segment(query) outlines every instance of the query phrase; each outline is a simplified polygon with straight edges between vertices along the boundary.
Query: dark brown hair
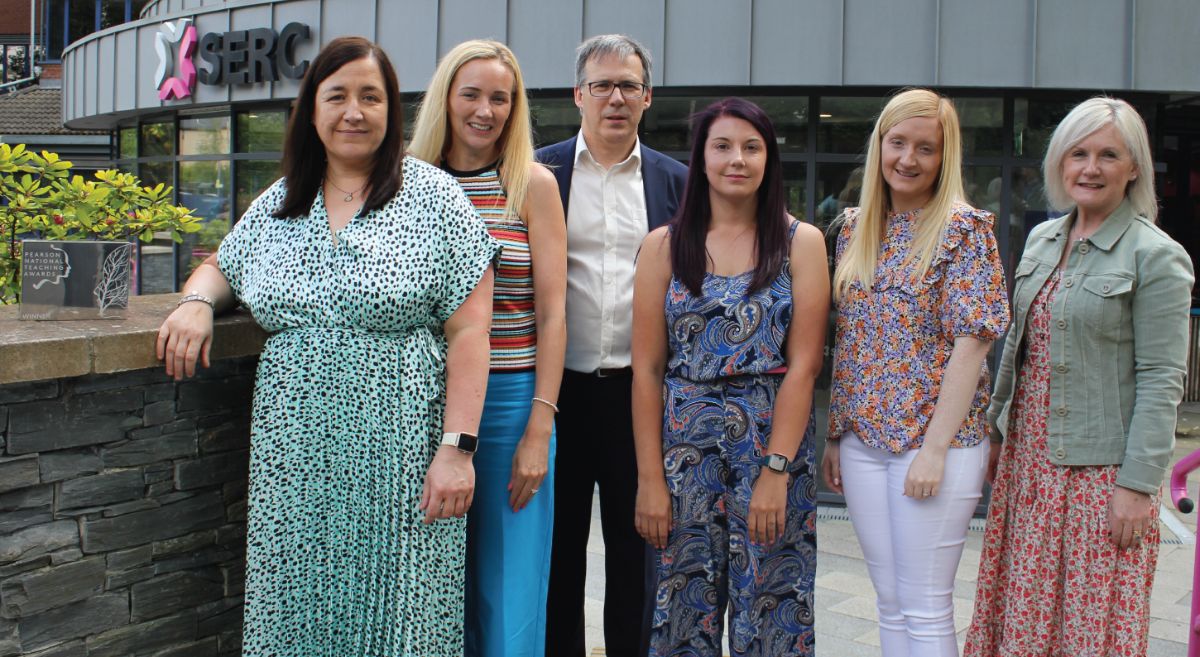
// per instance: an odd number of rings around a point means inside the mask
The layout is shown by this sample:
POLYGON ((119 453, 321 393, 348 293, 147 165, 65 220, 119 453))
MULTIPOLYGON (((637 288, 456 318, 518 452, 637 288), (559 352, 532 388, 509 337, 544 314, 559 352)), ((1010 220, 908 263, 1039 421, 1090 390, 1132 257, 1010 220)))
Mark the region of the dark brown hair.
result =
POLYGON ((299 93, 289 122, 283 150, 282 171, 286 181, 286 194, 280 206, 273 214, 278 218, 299 217, 309 212, 323 180, 327 159, 324 147, 313 124, 317 89, 320 83, 348 63, 365 58, 373 59, 379 67, 387 95, 388 117, 385 136, 374 156, 372 171, 368 180, 369 193, 360 212, 364 213, 380 209, 394 197, 401 186, 404 151, 402 105, 396 73, 385 52, 377 45, 362 37, 339 37, 326 45, 313 60, 301 82, 299 93))
POLYGON ((694 294, 700 295, 708 261, 706 240, 711 214, 708 179, 705 170, 705 148, 711 126, 719 117, 730 117, 745 120, 753 126, 763 139, 766 150, 766 164, 762 181, 757 191, 756 228, 756 262, 749 288, 752 293, 770 284, 778 274, 789 252, 787 210, 782 178, 782 167, 775 131, 767 114, 756 104, 740 98, 726 98, 710 105, 693 116, 692 151, 683 199, 674 218, 670 241, 673 275, 694 294))

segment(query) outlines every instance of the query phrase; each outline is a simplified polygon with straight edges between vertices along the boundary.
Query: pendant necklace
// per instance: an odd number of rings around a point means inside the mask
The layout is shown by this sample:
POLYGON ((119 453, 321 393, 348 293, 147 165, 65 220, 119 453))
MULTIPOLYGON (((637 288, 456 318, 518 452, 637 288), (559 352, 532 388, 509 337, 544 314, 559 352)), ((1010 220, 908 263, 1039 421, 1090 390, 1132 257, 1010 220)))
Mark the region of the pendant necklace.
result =
POLYGON ((336 190, 344 194, 343 201, 348 202, 352 201, 355 195, 360 193, 365 189, 366 183, 356 191, 348 191, 341 188, 334 183, 329 178, 324 179, 336 190))

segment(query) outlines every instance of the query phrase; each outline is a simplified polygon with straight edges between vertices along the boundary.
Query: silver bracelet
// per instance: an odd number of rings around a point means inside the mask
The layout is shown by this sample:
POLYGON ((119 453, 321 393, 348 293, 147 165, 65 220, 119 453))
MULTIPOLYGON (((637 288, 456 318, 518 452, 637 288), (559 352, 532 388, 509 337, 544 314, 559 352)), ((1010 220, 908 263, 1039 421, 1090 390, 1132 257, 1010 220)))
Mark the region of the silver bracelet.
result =
POLYGON ((201 301, 207 304, 215 311, 215 302, 212 298, 195 291, 191 291, 181 297, 177 303, 177 307, 181 306, 186 303, 194 301, 201 301))
POLYGON ((531 398, 531 402, 539 402, 546 405, 552 409, 556 414, 559 413, 559 407, 555 404, 545 399, 535 396, 531 398))

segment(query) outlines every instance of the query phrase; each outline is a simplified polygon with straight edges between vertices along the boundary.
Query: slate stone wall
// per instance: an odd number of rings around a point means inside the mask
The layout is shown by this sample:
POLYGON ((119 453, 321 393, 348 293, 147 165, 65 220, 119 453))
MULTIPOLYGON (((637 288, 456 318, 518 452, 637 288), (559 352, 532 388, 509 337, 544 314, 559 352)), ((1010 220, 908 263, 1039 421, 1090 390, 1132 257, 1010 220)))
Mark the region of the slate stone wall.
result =
POLYGON ((250 402, 256 356, 220 360, 194 379, 175 384, 158 369, 0 385, 0 657, 203 657, 240 654, 250 402))

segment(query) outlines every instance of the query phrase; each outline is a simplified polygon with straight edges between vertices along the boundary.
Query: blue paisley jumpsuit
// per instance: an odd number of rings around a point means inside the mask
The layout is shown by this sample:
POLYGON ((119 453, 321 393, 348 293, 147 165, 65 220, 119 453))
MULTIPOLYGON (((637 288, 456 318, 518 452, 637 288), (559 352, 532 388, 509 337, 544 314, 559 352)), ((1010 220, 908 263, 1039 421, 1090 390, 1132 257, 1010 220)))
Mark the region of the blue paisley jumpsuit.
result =
POLYGON ((786 369, 785 346, 793 311, 790 267, 786 261, 772 284, 750 293, 751 272, 729 277, 706 273, 700 297, 672 277, 665 300, 669 356, 664 385, 665 407, 663 433, 664 467, 671 499, 673 524, 666 548, 657 553, 657 582, 650 651, 651 656, 720 656, 726 604, 731 606, 730 654, 771 657, 814 654, 813 591, 816 558, 814 452, 814 417, 811 413, 800 447, 794 457, 788 484, 786 526, 781 538, 769 546, 751 544, 746 520, 751 496, 771 430, 776 394, 786 369))

